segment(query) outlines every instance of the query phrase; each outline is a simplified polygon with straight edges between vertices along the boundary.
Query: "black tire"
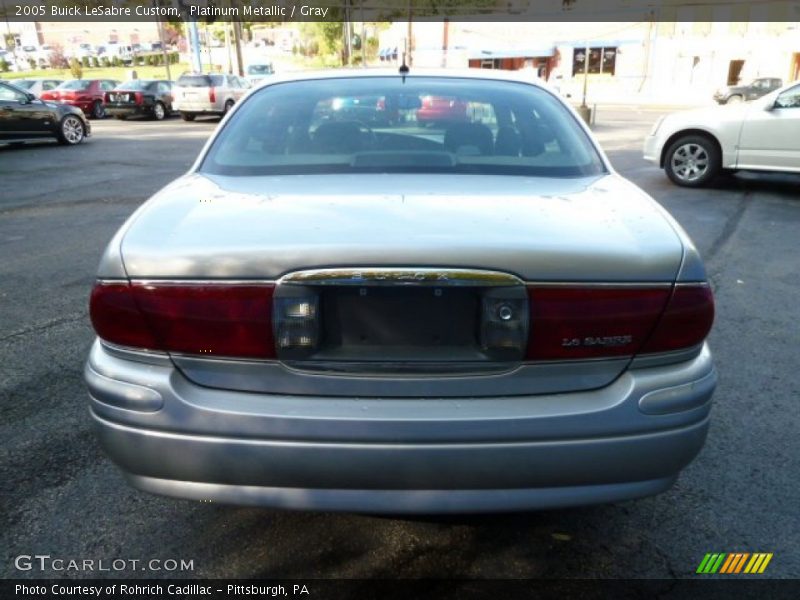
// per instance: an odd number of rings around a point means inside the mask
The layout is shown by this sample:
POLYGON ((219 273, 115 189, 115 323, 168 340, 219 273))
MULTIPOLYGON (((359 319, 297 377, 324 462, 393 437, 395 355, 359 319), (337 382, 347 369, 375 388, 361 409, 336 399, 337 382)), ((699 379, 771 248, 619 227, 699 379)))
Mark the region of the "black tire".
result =
POLYGON ((193 113, 189 113, 181 112, 181 118, 185 121, 194 121, 196 117, 197 116, 193 113))
POLYGON ((721 170, 721 156, 718 146, 711 138, 700 135, 687 135, 677 139, 667 149, 664 159, 664 168, 667 175, 672 182, 683 187, 701 187, 707 184, 718 175, 721 170))
POLYGON ((90 118, 95 119, 101 119, 105 118, 106 114, 104 104, 100 101, 95 101, 92 106, 92 109, 90 113, 90 118))
POLYGON ((119 120, 126 120, 127 118, 127 116, 125 115, 121 115, 121 114, 119 115, 115 115, 115 118, 119 120))
POLYGON ((737 104, 743 102, 744 100, 742 96, 738 94, 734 94, 727 98, 725 104, 737 104))
POLYGON ((152 118, 155 120, 159 121, 164 119, 167 114, 167 110, 163 103, 158 101, 153 105, 152 118))
POLYGON ((224 108, 224 110, 222 114, 223 117, 232 109, 234 105, 234 101, 233 100, 229 100, 225 103, 224 108))
POLYGON ((64 145, 76 145, 81 143, 85 138, 85 128, 82 120, 77 116, 73 114, 67 114, 60 121, 57 133, 58 142, 64 145))

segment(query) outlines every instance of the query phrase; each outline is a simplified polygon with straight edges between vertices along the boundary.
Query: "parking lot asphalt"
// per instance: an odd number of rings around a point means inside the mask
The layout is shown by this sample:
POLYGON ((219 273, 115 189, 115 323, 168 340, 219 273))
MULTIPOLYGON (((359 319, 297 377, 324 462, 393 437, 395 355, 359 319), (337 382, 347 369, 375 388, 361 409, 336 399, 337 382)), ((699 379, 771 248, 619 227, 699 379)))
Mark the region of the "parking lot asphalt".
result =
POLYGON ((0 576, 247 577, 509 577, 656 578, 691 577, 706 552, 774 552, 774 557, 763 577, 797 577, 800 572, 800 484, 800 326, 798 322, 800 290, 800 177, 740 175, 722 180, 713 188, 695 191, 674 187, 661 171, 641 160, 641 142, 658 113, 644 110, 601 110, 594 130, 617 169, 661 202, 689 232, 705 259, 717 297, 717 321, 710 340, 720 374, 708 443, 671 491, 656 497, 617 504, 526 514, 417 519, 246 509, 162 498, 132 490, 100 450, 91 429, 81 371, 93 334, 87 317, 87 300, 101 250, 118 227, 149 195, 189 167, 217 120, 95 122, 92 140, 70 149, 49 143, 19 148, 0 148, 0 504, 0 576), (130 571, 103 573, 17 571, 14 556, 44 554, 67 559, 192 559, 192 572, 130 571))

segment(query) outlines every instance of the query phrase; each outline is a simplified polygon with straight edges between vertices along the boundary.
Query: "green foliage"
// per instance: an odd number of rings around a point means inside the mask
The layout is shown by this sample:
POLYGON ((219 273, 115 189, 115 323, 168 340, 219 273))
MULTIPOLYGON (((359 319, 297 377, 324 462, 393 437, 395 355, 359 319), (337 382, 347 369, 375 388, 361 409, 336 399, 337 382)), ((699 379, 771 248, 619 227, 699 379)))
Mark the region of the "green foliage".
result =
POLYGON ((89 68, 91 65, 90 57, 88 56, 83 56, 81 60, 81 64, 83 68, 89 68))
POLYGON ((33 58, 28 58, 27 61, 29 65, 30 69, 36 69, 38 65, 37 64, 36 60, 33 58))
POLYGON ((10 70, 10 64, 4 59, 0 59, 0 72, 9 72, 10 70))
POLYGON ((100 66, 106 68, 111 66, 111 62, 107 56, 102 56, 100 59, 100 66))
POLYGON ((92 67, 97 68, 100 66, 100 62, 97 57, 98 56, 94 56, 92 57, 91 58, 91 63, 92 67))
POLYGON ((326 21, 324 22, 306 22, 300 24, 300 30, 304 37, 312 42, 316 42, 320 53, 326 55, 341 55, 343 44, 343 22, 338 22, 326 21))
POLYGON ((379 49, 379 38, 375 37, 371 37, 366 39, 366 47, 365 49, 368 60, 373 60, 378 57, 379 49))
POLYGON ((122 66, 122 62, 118 56, 114 55, 115 56, 112 56, 111 64, 113 67, 117 67, 122 66))
POLYGON ((81 79, 83 74, 83 67, 81 63, 77 58, 74 57, 69 60, 69 66, 71 74, 74 79, 81 79))

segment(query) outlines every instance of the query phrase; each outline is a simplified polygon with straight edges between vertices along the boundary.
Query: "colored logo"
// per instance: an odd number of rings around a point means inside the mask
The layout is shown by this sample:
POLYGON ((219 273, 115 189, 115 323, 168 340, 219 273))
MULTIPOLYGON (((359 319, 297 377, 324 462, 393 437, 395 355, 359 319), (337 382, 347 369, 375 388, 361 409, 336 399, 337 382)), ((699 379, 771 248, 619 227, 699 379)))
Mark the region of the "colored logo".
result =
POLYGON ((773 553, 707 553, 696 570, 697 574, 714 574, 718 573, 723 574, 762 574, 773 557, 773 553))

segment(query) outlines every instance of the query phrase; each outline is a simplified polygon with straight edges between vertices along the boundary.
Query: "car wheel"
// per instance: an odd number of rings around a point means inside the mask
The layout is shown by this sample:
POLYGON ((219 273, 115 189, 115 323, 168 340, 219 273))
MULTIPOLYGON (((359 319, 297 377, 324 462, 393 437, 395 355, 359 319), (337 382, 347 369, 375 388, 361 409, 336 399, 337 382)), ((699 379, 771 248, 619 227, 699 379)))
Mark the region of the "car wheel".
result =
POLYGON ((224 108, 224 110, 222 114, 222 116, 224 116, 231 110, 234 105, 234 101, 233 100, 229 100, 225 103, 224 108))
POLYGON ((92 106, 91 115, 92 119, 103 119, 106 115, 105 108, 102 102, 96 100, 92 106))
POLYGON ((115 118, 119 120, 126 120, 126 115, 115 115, 115 118))
POLYGON ((160 102, 156 102, 153 108, 153 118, 158 121, 163 120, 166 115, 166 110, 164 105, 160 102))
POLYGON ((59 129, 57 134, 59 142, 66 145, 75 145, 80 143, 85 138, 85 131, 83 123, 80 118, 74 115, 67 115, 60 121, 59 129))
POLYGON ((192 113, 186 113, 182 112, 181 114, 181 118, 185 121, 194 121, 196 117, 196 115, 192 113))
POLYGON ((743 97, 740 95, 731 95, 727 100, 726 104, 737 104, 743 102, 743 97))
POLYGON ((678 185, 686 187, 699 187, 704 185, 717 175, 721 168, 721 159, 720 152, 716 144, 708 137, 693 135, 677 139, 668 149, 666 153, 664 166, 667 176, 678 185))

